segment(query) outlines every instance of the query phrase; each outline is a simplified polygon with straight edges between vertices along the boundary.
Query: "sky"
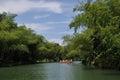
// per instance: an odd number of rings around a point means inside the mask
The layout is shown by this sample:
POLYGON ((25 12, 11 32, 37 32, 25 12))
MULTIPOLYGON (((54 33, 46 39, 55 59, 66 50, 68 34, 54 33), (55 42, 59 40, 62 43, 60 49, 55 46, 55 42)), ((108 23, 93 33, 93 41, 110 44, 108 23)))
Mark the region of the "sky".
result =
POLYGON ((62 45, 62 38, 63 36, 68 34, 71 35, 74 33, 74 30, 69 28, 69 25, 75 15, 74 11, 73 13, 73 8, 78 4, 78 0, 0 0, 0 13, 4 12, 2 11, 7 12, 14 13, 18 15, 15 19, 19 26, 20 25, 26 25, 27 28, 30 28, 36 32, 36 34, 39 34, 44 36, 47 41, 58 43, 62 45))

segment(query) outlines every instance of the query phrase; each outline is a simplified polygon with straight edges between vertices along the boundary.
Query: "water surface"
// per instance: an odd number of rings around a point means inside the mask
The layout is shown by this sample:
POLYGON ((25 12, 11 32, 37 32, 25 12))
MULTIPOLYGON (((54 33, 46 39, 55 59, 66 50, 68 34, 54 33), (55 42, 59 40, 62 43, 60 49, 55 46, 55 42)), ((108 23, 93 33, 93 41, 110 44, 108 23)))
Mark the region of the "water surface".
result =
POLYGON ((46 63, 38 64, 28 65, 18 66, 10 67, 0 68, 0 80, 120 80, 120 73, 119 71, 107 70, 92 69, 84 66, 78 62, 75 62, 71 64, 67 64, 53 63, 46 63))

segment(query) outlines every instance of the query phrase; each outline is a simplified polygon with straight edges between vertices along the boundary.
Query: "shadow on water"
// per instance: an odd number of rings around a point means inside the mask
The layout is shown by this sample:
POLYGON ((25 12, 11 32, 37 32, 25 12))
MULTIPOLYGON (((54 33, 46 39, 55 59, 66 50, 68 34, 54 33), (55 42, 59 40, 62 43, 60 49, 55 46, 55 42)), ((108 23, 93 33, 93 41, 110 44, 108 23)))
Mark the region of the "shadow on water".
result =
POLYGON ((45 75, 44 77, 43 74, 44 76, 44 70, 43 72, 44 68, 43 65, 39 65, 33 64, 35 65, 28 65, 18 66, 10 67, 0 68, 0 79, 3 80, 40 80, 38 79, 44 80, 45 75))
POLYGON ((120 71, 119 71, 109 70, 111 71, 107 71, 103 73, 104 75, 109 76, 120 76, 120 71))
POLYGON ((71 77, 75 79, 71 79, 70 77, 70 80, 120 80, 120 72, 119 71, 109 70, 94 69, 90 67, 85 66, 81 64, 79 64, 73 63, 71 67, 72 72, 73 74, 72 73, 73 77, 71 77))

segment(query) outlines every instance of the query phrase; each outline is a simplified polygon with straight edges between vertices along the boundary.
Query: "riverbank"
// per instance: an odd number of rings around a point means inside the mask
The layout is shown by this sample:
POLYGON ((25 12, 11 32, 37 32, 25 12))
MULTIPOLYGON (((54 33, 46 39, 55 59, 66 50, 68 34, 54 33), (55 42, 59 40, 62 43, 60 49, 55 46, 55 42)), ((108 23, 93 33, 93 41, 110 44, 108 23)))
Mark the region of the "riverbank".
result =
MULTIPOLYGON (((0 63, 0 67, 10 67, 14 66, 27 65, 37 64, 44 63, 55 63, 55 61, 43 60, 39 61, 38 61, 30 63, 31 62, 27 63, 29 62, 21 63, 11 63, 13 62, 9 63, 11 62, 7 63, 0 63)), ((57 62, 58 62, 58 61, 57 60, 57 62)))

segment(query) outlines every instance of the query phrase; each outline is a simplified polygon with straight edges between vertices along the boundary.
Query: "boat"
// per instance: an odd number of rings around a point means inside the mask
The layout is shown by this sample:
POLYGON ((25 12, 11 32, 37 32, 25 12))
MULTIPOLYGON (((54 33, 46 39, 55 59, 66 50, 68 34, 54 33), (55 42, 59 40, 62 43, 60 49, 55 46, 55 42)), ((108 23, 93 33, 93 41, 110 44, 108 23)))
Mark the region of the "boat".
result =
POLYGON ((72 63, 73 62, 71 58, 70 60, 60 60, 59 63, 72 63))

